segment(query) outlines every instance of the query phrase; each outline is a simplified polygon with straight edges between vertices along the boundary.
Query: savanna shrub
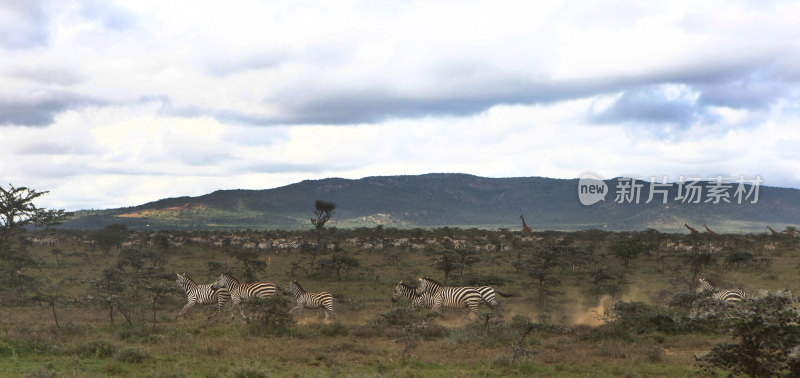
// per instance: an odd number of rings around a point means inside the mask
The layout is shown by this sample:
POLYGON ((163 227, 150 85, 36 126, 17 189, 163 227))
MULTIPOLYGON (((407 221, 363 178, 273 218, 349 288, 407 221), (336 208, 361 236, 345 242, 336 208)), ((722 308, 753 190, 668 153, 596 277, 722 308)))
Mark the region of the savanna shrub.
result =
POLYGON ((260 299, 253 301, 257 305, 257 309, 253 315, 253 320, 247 324, 246 330, 250 335, 257 336, 285 336, 291 334, 291 330, 296 322, 292 315, 289 312, 292 303, 288 298, 278 295, 273 297, 264 299, 260 299))
POLYGON ((329 337, 346 336, 349 334, 349 329, 343 323, 338 322, 324 325, 320 328, 320 333, 324 335, 329 337))
POLYGON ((236 378, 266 378, 269 376, 268 372, 264 371, 260 369, 249 367, 242 367, 231 370, 231 377, 236 378))
POLYGON ((415 311, 407 307, 397 307, 378 315, 375 321, 378 324, 388 326, 405 326, 411 323, 418 316, 415 311))
POLYGON ((125 348, 115 352, 114 359, 118 361, 132 363, 141 363, 149 357, 147 353, 138 349, 132 348, 125 348))
POLYGON ((90 358, 92 357, 99 358, 107 358, 113 356, 117 350, 116 346, 108 342, 100 340, 93 340, 82 344, 75 348, 73 352, 77 356, 90 358))
POLYGON ((680 331, 679 320, 679 314, 673 310, 659 306, 651 305, 641 302, 621 302, 616 303, 610 310, 609 318, 611 325, 624 329, 631 333, 636 334, 648 333, 654 331, 669 333, 676 333, 680 331))
POLYGON ((16 349, 12 343, 4 339, 0 338, 0 356, 5 357, 9 357, 15 354, 16 353, 16 349))
POLYGON ((56 372, 53 369, 45 367, 40 367, 40 368, 27 372, 25 375, 26 378, 52 378, 56 376, 56 372))
POLYGON ((795 296, 786 290, 775 292, 762 292, 759 296, 748 298, 735 306, 714 308, 693 315, 697 318, 714 318, 719 320, 726 329, 726 333, 732 337, 733 341, 715 345, 701 360, 707 364, 707 368, 712 367, 730 370, 735 375, 786 377, 796 377, 800 371, 800 362, 797 357, 800 346, 800 314, 794 307, 796 300, 795 296))
POLYGON ((671 307, 675 307, 683 309, 688 311, 696 306, 698 301, 703 299, 707 299, 711 297, 711 292, 709 291, 701 292, 699 293, 695 291, 679 291, 672 296, 667 303, 671 307))
POLYGON ((508 344, 512 338, 512 330, 501 317, 493 313, 482 313, 476 321, 459 328, 453 329, 450 333, 450 339, 459 344, 472 343, 478 342, 482 345, 490 346, 508 344))

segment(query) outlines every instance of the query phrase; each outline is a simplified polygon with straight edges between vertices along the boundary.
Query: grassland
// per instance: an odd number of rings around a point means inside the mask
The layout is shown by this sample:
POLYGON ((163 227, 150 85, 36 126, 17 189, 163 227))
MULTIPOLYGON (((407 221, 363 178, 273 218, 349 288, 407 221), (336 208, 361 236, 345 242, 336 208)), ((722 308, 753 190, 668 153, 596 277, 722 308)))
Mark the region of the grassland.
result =
MULTIPOLYGON (((695 236, 656 233, 540 232, 525 240, 518 232, 471 229, 402 230, 380 229, 326 230, 324 242, 336 244, 336 250, 316 257, 318 263, 335 255, 352 257, 360 263, 338 279, 335 272, 311 268, 312 248, 246 250, 231 240, 316 240, 313 232, 191 232, 164 234, 174 246, 154 251, 163 257, 147 285, 165 288, 155 303, 145 294, 122 293, 136 303, 129 304, 130 325, 118 311, 111 322, 108 308, 94 301, 91 282, 101 279, 104 269, 118 265, 121 251, 114 247, 109 255, 89 246, 90 231, 41 231, 26 237, 56 236, 60 243, 55 246, 29 245, 28 252, 42 262, 39 268, 25 271, 54 302, 13 288, 2 291, 3 308, 0 324, 0 376, 114 376, 189 377, 324 376, 684 376, 703 373, 694 358, 728 337, 712 332, 669 332, 620 328, 609 309, 618 301, 638 301, 666 308, 670 296, 679 290, 691 291, 691 271, 685 259, 671 244, 681 242, 699 249, 725 245, 713 263, 703 267, 700 273, 722 283, 743 287, 750 294, 762 289, 798 291, 799 238, 752 235, 695 236), (236 273, 244 270, 240 251, 254 261, 269 258, 269 267, 254 273, 259 278, 283 285, 295 278, 311 291, 328 291, 344 301, 336 304, 338 321, 324 322, 319 311, 307 310, 292 323, 275 326, 258 325, 263 319, 243 323, 228 305, 222 317, 208 320, 214 306, 194 306, 185 319, 172 319, 187 300, 174 281, 174 272, 187 272, 200 283, 214 281, 213 261, 227 265, 236 273), (464 248, 475 249, 476 264, 449 272, 449 283, 483 282, 514 296, 502 299, 498 313, 483 307, 476 322, 459 310, 445 310, 441 316, 430 316, 427 310, 403 310, 409 303, 389 301, 396 282, 426 275, 444 280, 444 275, 433 263, 449 247, 445 239, 465 241, 464 248), (549 276, 561 282, 552 286, 554 293, 540 300, 533 276, 527 268, 539 252, 547 248, 584 253, 590 258, 579 263, 567 259, 550 269, 549 276), (622 273, 627 283, 615 294, 592 294, 592 279, 599 268, 622 273), (632 238, 641 239, 649 249, 623 269, 623 261, 609 254, 609 245, 632 238), (522 318, 536 326, 525 339, 513 325, 522 318), (726 256, 747 251, 753 258, 734 264, 726 256), (223 248, 190 240, 226 239, 223 248), (365 242, 384 245, 382 249, 364 247, 365 242)), ((154 238, 156 234, 132 233, 131 238, 143 241, 154 238)), ((244 308, 254 315, 261 307, 252 303, 244 308)), ((134 274, 132 267, 123 267, 123 272, 134 274)))

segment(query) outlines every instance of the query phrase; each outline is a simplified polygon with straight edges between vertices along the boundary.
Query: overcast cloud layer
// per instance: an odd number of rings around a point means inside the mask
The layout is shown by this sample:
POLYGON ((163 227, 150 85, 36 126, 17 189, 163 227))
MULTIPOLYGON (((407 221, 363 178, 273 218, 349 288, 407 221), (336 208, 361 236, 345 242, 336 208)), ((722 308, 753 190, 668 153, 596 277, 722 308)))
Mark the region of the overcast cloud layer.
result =
POLYGON ((589 169, 605 175, 682 176, 762 176, 765 185, 800 188, 800 1, 638 2, 468 2, 360 2, 236 1, 219 7, 193 1, 0 1, 0 183, 51 191, 39 205, 70 210, 130 206, 166 197, 204 194, 218 189, 275 187, 310 178, 457 172, 496 177, 533 176, 572 178, 589 169))

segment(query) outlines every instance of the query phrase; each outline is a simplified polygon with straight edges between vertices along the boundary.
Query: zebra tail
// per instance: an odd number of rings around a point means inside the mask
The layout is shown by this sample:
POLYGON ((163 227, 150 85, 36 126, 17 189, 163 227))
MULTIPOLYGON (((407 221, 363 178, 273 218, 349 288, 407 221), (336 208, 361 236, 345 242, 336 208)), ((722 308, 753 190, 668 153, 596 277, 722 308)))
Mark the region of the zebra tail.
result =
POLYGON ((505 293, 503 293, 499 291, 495 290, 495 293, 503 297, 511 297, 515 296, 515 294, 505 293))

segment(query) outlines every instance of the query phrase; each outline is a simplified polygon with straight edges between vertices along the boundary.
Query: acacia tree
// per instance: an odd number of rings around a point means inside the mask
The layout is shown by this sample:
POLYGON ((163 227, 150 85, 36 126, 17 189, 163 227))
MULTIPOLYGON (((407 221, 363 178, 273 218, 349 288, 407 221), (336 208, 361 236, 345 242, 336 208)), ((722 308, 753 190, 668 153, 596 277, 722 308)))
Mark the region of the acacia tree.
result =
POLYGON ((360 266, 360 261, 354 257, 346 256, 342 254, 335 254, 329 259, 321 259, 320 264, 321 270, 326 270, 335 271, 337 275, 338 280, 341 281, 341 274, 344 270, 345 275, 348 276, 351 269, 360 266))
POLYGON ((0 283, 9 283, 14 286, 21 276, 23 270, 36 262, 25 252, 25 243, 14 243, 14 236, 29 226, 39 227, 57 225, 73 214, 62 210, 51 210, 40 208, 33 204, 34 200, 48 193, 48 191, 40 192, 27 187, 15 187, 9 184, 8 188, 0 187, 0 283))
POLYGON ((433 264, 434 268, 443 272, 445 276, 444 283, 447 284, 449 277, 450 273, 460 268, 457 256, 454 251, 450 250, 443 250, 439 251, 437 255, 433 257, 434 262, 433 264))
POLYGON ((640 255, 646 252, 646 247, 638 240, 632 239, 634 240, 621 240, 616 242, 609 247, 610 254, 623 260, 624 266, 627 270, 631 261, 636 259, 640 255))
POLYGON ((556 248, 536 248, 526 262, 524 267, 527 273, 532 279, 531 283, 536 293, 536 298, 540 306, 544 306, 547 299, 555 297, 558 293, 556 289, 562 282, 557 278, 553 269, 561 264, 561 255, 556 248))
MULTIPOLYGON (((267 267, 267 263, 262 259, 260 251, 255 249, 236 248, 232 248, 224 252, 228 255, 241 262, 243 269, 243 274, 242 278, 248 281, 255 281, 256 279, 255 273, 265 271, 267 267)), ((221 267, 217 267, 216 275, 217 274, 226 269, 218 269, 221 267)), ((208 267, 212 267, 210 263, 208 267)))
POLYGON ((704 309, 695 313, 693 320, 711 320, 725 330, 732 340, 715 345, 701 360, 711 366, 730 370, 733 375, 746 375, 752 377, 797 377, 800 372, 800 357, 796 354, 800 344, 800 326, 797 321, 800 315, 794 306, 797 300, 793 294, 787 291, 764 292, 756 297, 749 298, 735 307, 726 304, 704 309))
POLYGON ((315 218, 310 218, 310 221, 317 231, 317 239, 316 254, 312 258, 312 268, 313 268, 315 257, 321 253, 321 230, 327 222, 333 215, 336 208, 336 204, 332 202, 328 202, 321 200, 315 200, 315 218))
POLYGON ((95 231, 93 236, 98 246, 105 255, 108 255, 112 247, 118 246, 127 238, 128 234, 127 226, 120 224, 109 224, 103 229, 95 231))
POLYGON ((455 252, 459 268, 459 278, 463 278, 463 271, 465 266, 470 268, 477 263, 481 261, 476 251, 466 248, 462 248, 460 249, 456 249, 455 252))

